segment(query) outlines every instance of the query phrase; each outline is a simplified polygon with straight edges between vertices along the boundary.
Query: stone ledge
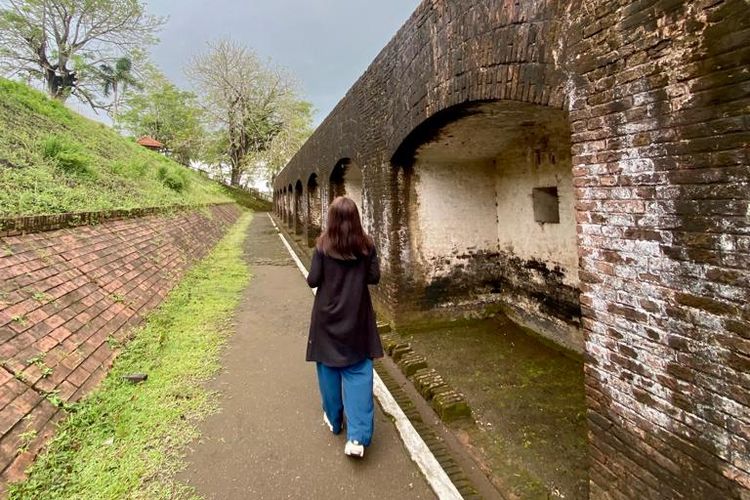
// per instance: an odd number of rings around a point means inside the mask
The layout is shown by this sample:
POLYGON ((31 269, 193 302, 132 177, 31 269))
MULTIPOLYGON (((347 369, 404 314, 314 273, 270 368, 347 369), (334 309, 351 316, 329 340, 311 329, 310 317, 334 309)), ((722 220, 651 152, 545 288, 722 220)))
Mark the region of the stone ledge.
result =
POLYGON ((427 368, 427 361, 425 357, 413 352, 409 352, 403 356, 397 364, 401 371, 408 377, 410 377, 415 374, 417 370, 427 368))
POLYGON ((409 343, 401 342, 396 333, 391 333, 389 328, 388 332, 381 335, 384 350, 393 360, 403 374, 411 380, 417 390, 431 405, 440 418, 447 423, 468 419, 472 419, 471 409, 463 394, 450 387, 436 370, 428 367, 427 358, 413 351, 409 343))
POLYGON ((90 225, 95 225, 110 221, 135 218, 208 207, 234 204, 234 202, 224 202, 199 205, 176 205, 107 210, 101 211, 64 213, 60 214, 36 215, 0 218, 0 237, 15 236, 26 234, 50 231, 67 228, 90 225))

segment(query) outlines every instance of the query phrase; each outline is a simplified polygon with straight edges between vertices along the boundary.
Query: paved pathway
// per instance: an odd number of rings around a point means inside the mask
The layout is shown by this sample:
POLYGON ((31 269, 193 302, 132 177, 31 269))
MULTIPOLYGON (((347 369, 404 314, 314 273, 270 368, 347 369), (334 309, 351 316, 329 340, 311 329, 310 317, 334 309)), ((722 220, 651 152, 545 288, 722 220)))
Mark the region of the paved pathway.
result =
POLYGON ((312 296, 265 213, 256 215, 250 227, 246 247, 246 255, 253 276, 237 313, 236 330, 223 355, 223 370, 210 387, 222 393, 221 412, 208 418, 201 426, 202 436, 191 448, 188 458, 189 467, 179 478, 196 487, 203 496, 216 499, 335 498, 417 499, 435 498, 417 468, 407 455, 392 423, 378 408, 376 412, 376 428, 373 444, 362 461, 343 456, 344 434, 333 436, 324 425, 313 364, 304 362, 304 355, 312 296))

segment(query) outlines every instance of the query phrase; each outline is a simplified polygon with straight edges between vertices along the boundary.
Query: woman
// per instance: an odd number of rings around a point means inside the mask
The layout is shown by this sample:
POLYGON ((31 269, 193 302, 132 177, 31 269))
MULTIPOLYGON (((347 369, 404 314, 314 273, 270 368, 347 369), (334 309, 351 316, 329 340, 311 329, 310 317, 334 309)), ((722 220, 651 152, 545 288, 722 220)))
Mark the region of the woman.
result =
POLYGON ((378 284, 380 277, 379 262, 373 241, 363 230, 356 204, 349 198, 337 197, 329 207, 326 231, 318 238, 307 281, 310 287, 318 288, 313 308, 307 351, 307 360, 316 362, 318 378, 324 411, 323 420, 334 434, 341 432, 345 413, 347 436, 345 454, 361 458, 372 437, 374 421, 373 388, 373 370, 372 359, 384 356, 377 329, 368 286, 378 284))

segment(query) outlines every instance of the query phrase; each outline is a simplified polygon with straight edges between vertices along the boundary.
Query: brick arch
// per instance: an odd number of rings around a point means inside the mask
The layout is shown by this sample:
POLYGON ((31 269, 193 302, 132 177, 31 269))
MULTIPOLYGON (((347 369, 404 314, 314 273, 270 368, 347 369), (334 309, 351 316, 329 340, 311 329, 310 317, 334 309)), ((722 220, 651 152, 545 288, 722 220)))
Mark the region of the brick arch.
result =
POLYGON ((312 248, 316 241, 322 230, 324 205, 323 202, 324 186, 320 184, 320 177, 316 172, 312 172, 309 176, 305 187, 306 196, 305 205, 307 225, 306 227, 308 247, 312 248))
POLYGON ((581 15, 575 20, 564 4, 536 1, 510 3, 501 1, 436 2, 431 5, 422 4, 413 18, 431 14, 430 19, 407 39, 408 47, 401 47, 406 54, 414 56, 399 58, 393 73, 399 75, 390 91, 399 98, 390 100, 386 124, 385 148, 391 155, 420 124, 457 105, 488 100, 515 101, 561 109, 568 109, 578 93, 585 93, 586 82, 574 56, 578 35, 572 26, 585 21, 581 15))
POLYGON ((294 189, 291 183, 286 187, 286 219, 287 225, 290 229, 294 229, 294 189))
POLYGON ((298 179, 294 186, 294 203, 293 201, 294 209, 294 230, 295 234, 302 234, 305 226, 305 214, 303 204, 304 187, 301 179, 298 179))
POLYGON ((337 161, 331 171, 329 177, 329 202, 338 196, 347 196, 353 199, 361 209, 362 201, 362 192, 363 170, 357 162, 348 157, 344 157, 337 161))
POLYGON ((482 66, 473 68, 458 76, 453 75, 444 80, 430 83, 441 88, 465 88, 465 92, 457 92, 434 95, 431 102, 421 106, 414 106, 409 109, 399 109, 402 103, 395 102, 392 118, 392 134, 384 138, 387 151, 391 157, 396 156, 415 133, 434 120, 453 119, 450 114, 478 103, 499 101, 544 106, 554 109, 569 111, 571 104, 571 97, 578 93, 583 93, 586 86, 584 80, 575 73, 550 64, 528 63, 512 63, 504 66, 493 78, 500 78, 498 82, 484 81, 488 69, 482 66))

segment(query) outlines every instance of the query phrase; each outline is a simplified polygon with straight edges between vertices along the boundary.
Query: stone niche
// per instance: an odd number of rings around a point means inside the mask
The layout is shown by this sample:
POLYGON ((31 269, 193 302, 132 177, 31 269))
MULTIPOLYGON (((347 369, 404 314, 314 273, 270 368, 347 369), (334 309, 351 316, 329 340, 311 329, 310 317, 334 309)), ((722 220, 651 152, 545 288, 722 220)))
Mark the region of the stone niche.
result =
POLYGON ((518 322, 543 334, 564 347, 581 352, 583 344, 580 329, 579 287, 569 126, 567 114, 560 110, 525 103, 496 101, 469 105, 422 125, 398 160, 410 173, 410 204, 407 217, 411 269, 406 274, 415 282, 419 297, 406 301, 422 311, 453 314, 460 309, 471 315, 480 315, 501 309, 518 322))
POLYGON ((308 224, 307 229, 308 247, 312 248, 316 241, 322 230, 323 214, 322 191, 319 186, 317 174, 312 173, 307 181, 306 200, 305 208, 307 215, 306 219, 308 224))
POLYGON ((337 196, 345 196, 353 200, 357 205, 362 216, 366 213, 363 203, 365 202, 363 195, 363 176, 361 168, 350 159, 342 159, 337 163, 330 176, 329 203, 337 196))

